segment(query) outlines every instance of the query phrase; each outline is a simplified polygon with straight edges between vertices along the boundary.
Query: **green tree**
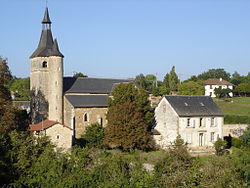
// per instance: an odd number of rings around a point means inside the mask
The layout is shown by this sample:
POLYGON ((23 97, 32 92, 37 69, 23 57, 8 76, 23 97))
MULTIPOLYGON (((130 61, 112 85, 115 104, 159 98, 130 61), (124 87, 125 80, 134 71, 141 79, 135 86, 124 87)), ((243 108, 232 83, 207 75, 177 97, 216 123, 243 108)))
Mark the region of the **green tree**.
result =
POLYGON ((10 90, 13 92, 15 97, 14 100, 23 100, 25 101, 30 100, 30 94, 31 96, 30 87, 30 78, 19 78, 15 80, 11 83, 10 88, 10 90))
POLYGON ((138 109, 134 103, 128 102, 123 102, 125 103, 115 105, 110 107, 107 116, 108 124, 105 129, 105 133, 104 144, 108 145, 112 147, 118 147, 125 151, 133 150, 138 149, 146 150, 152 147, 152 138, 147 130, 147 126, 144 121, 141 113, 138 109))
POLYGON ((77 78, 82 77, 82 78, 87 77, 89 76, 82 74, 84 73, 79 72, 75 72, 77 73, 74 73, 73 77, 77 78))
POLYGON ((169 83, 169 73, 167 73, 164 77, 164 78, 163 82, 165 87, 168 88, 170 88, 169 83))
POLYGON ((241 93, 243 93, 246 97, 249 92, 250 94, 250 81, 249 83, 245 82, 244 83, 240 83, 237 87, 236 89, 241 93))
POLYGON ((205 92, 204 85, 202 83, 191 81, 186 81, 188 82, 184 82, 179 85, 178 90, 178 91, 180 95, 204 95, 204 90, 205 92))
POLYGON ((210 69, 206 72, 204 72, 196 77, 198 77, 198 79, 206 80, 210 78, 215 78, 219 79, 222 78, 224 80, 230 81, 230 75, 231 77, 230 73, 226 72, 224 69, 220 68, 216 69, 210 69))
POLYGON ((98 123, 94 123, 87 127, 86 128, 85 134, 81 137, 88 143, 85 144, 89 147, 100 147, 102 145, 104 136, 104 128, 98 123))
POLYGON ((7 60, 4 60, 0 58, 0 105, 0 133, 7 133, 12 129, 15 127, 15 113, 14 108, 13 108, 11 99, 10 92, 6 86, 8 82, 9 83, 12 76, 9 70, 9 68, 7 64, 7 60))
POLYGON ((225 149, 226 145, 227 145, 226 141, 225 141, 220 138, 219 137, 215 143, 214 142, 214 147, 216 151, 217 156, 218 155, 221 155, 222 154, 222 150, 225 149))
POLYGON ((152 112, 149 110, 151 110, 150 103, 148 99, 148 95, 145 90, 140 88, 136 88, 134 84, 132 83, 121 83, 116 86, 112 93, 112 98, 110 98, 109 103, 110 106, 114 106, 118 104, 122 104, 126 102, 130 102, 134 104, 138 108, 139 112, 141 112, 145 122, 150 128, 154 122, 154 116, 152 112))
POLYGON ((12 80, 12 76, 7 63, 7 59, 2 57, 0 57, 0 84, 4 86, 7 86, 10 82, 12 80))
POLYGON ((177 91, 178 89, 179 80, 177 74, 175 72, 175 66, 173 66, 169 74, 169 87, 171 91, 177 91))

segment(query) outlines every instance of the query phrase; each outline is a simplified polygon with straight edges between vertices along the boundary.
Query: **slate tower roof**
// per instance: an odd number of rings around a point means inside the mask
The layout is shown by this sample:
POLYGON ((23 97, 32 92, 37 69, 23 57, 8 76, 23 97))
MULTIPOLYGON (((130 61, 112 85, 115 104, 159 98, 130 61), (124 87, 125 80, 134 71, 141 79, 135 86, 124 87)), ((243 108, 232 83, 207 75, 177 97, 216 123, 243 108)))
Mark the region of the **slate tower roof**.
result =
POLYGON ((49 16, 49 12, 47 7, 46 7, 43 20, 42 21, 43 28, 42 31, 39 43, 37 48, 30 57, 31 58, 40 57, 44 57, 55 56, 64 57, 62 53, 60 52, 56 38, 54 41, 53 38, 51 29, 51 25, 52 23, 49 16))

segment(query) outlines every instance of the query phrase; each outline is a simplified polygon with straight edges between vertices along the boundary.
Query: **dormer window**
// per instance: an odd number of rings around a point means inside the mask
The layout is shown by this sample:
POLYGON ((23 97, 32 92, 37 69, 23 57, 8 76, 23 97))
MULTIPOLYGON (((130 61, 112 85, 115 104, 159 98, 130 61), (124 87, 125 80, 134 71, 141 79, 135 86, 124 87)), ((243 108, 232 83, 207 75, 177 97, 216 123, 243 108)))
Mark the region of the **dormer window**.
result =
POLYGON ((44 68, 47 68, 48 66, 48 64, 45 60, 42 64, 43 69, 44 68))

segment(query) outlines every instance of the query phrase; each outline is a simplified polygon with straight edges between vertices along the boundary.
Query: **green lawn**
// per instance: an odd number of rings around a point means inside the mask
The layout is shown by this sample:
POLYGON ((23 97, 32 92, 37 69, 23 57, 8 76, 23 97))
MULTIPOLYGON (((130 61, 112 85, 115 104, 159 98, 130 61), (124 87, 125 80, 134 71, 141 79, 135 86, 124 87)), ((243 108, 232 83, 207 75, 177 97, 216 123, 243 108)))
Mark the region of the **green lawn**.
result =
POLYGON ((224 113, 226 115, 233 115, 242 116, 246 116, 250 117, 250 97, 236 97, 238 98, 224 99, 214 99, 214 100, 216 103, 224 113))

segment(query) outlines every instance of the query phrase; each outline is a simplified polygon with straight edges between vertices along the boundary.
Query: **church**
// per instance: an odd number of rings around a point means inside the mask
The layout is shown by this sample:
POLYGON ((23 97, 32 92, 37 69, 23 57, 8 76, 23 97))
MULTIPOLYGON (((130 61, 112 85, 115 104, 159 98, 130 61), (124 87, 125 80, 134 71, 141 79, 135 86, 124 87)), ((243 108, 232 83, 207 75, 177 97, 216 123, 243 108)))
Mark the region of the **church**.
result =
POLYGON ((46 6, 44 17, 42 21, 42 30, 40 40, 37 48, 30 57, 31 64, 30 75, 30 88, 32 92, 31 109, 31 113, 32 125, 28 128, 36 135, 42 135, 50 136, 52 141, 61 147, 66 148, 70 148, 73 143, 75 138, 80 138, 87 126, 97 122, 103 126, 107 125, 106 116, 108 108, 108 100, 114 87, 120 83, 126 83, 133 82, 133 80, 117 79, 84 78, 64 77, 63 74, 63 63, 64 55, 60 52, 57 40, 53 38, 51 27, 52 23, 49 16, 48 8, 46 6))

